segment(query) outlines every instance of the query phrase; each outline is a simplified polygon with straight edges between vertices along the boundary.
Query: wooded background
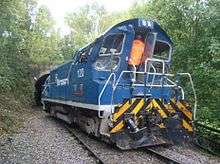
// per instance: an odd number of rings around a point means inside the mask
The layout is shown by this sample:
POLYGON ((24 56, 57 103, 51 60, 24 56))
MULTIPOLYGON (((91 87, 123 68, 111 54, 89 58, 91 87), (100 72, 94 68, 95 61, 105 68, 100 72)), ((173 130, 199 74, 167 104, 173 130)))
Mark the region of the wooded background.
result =
POLYGON ((99 35, 111 26, 127 19, 134 18, 143 18, 157 21, 171 37, 175 45, 174 49, 172 71, 174 72, 188 72, 192 74, 198 98, 198 118, 203 122, 214 127, 220 127, 220 27, 220 0, 169 0, 140 0, 129 9, 125 11, 111 13, 106 11, 105 8, 97 3, 90 4, 82 7, 70 13, 66 13, 65 20, 66 26, 69 26, 71 30, 70 34, 62 36, 59 30, 55 29, 55 23, 49 11, 45 6, 37 7, 37 0, 0 0, 0 7, 0 94, 0 133, 8 130, 8 128, 15 124, 19 115, 24 111, 21 106, 30 104, 32 102, 33 88, 33 77, 38 76, 43 71, 50 67, 64 62, 72 58, 76 50, 95 39, 99 35))

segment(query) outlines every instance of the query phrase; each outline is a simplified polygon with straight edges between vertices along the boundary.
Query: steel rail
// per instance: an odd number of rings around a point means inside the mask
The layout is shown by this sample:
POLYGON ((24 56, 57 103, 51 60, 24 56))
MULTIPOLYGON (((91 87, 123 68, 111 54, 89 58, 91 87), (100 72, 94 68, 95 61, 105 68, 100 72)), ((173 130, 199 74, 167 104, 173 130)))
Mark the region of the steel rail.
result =
POLYGON ((219 144, 218 140, 220 136, 220 130, 206 125, 202 123, 197 121, 197 122, 193 123, 195 124, 195 139, 193 140, 193 144, 200 148, 201 148, 207 151, 211 154, 220 156, 220 142, 219 144))
MULTIPOLYGON (((72 128, 67 125, 64 126, 67 128, 67 129, 77 140, 92 156, 97 162, 97 163, 104 164, 105 162, 100 158, 98 154, 91 149, 90 146, 83 141, 80 136, 78 136, 72 128)), ((169 157, 164 155, 157 151, 152 148, 146 148, 147 151, 158 159, 166 163, 171 164, 180 164, 182 163, 178 161, 169 157)))
POLYGON ((212 132, 214 132, 220 134, 220 130, 216 128, 211 127, 206 125, 201 122, 198 121, 193 123, 198 127, 201 127, 212 132))
POLYGON ((194 140, 193 145, 194 145, 199 148, 203 150, 208 152, 209 153, 213 155, 220 156, 219 151, 220 150, 215 150, 219 148, 219 143, 215 142, 214 141, 209 139, 209 138, 204 137, 196 136, 196 140, 194 140), (216 146, 213 146, 214 145, 216 146))
POLYGON ((177 159, 173 159, 169 157, 164 155, 157 151, 152 148, 146 148, 147 151, 158 158, 160 160, 166 163, 171 164, 181 164, 181 162, 176 160, 177 159))
POLYGON ((98 154, 91 149, 89 145, 84 142, 80 137, 80 136, 77 135, 72 128, 67 125, 65 125, 65 126, 70 133, 75 137, 73 138, 76 138, 78 142, 82 145, 83 145, 83 146, 93 157, 94 158, 95 158, 97 163, 102 164, 106 163, 100 158, 98 154))

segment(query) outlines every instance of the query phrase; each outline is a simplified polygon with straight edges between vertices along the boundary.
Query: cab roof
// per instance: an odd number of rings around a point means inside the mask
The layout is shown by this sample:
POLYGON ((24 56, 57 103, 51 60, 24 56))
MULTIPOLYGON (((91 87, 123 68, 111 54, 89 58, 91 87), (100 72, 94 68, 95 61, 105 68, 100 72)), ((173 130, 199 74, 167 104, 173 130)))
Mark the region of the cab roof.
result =
MULTIPOLYGON (((106 35, 110 32, 114 30, 116 28, 132 26, 134 28, 132 29, 142 28, 148 30, 146 31, 156 32, 157 34, 157 40, 160 40, 169 44, 169 45, 173 45, 173 43, 171 39, 168 35, 161 27, 157 22, 151 20, 147 20, 140 18, 136 18, 134 19, 130 19, 119 23, 111 27, 98 37, 97 38, 97 39, 102 37, 106 35)), ((84 49, 89 45, 92 43, 90 43, 79 49, 79 51, 80 51, 84 49)))
POLYGON ((115 28, 117 28, 123 26, 131 26, 135 29, 140 28, 144 28, 149 31, 154 32, 158 33, 157 34, 157 39, 160 40, 164 41, 170 44, 171 45, 173 45, 173 43, 171 39, 168 35, 161 27, 157 22, 151 20, 147 20, 140 18, 136 18, 134 19, 130 19, 117 24, 110 28, 107 32, 109 32, 115 28))

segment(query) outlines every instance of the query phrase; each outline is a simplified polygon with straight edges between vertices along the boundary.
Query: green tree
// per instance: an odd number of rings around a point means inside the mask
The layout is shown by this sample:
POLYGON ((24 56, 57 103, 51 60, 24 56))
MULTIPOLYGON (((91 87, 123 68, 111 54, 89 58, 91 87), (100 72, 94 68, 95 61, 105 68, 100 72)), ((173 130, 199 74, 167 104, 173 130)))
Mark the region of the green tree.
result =
POLYGON ((31 29, 27 38, 26 49, 30 55, 32 66, 37 72, 41 72, 46 70, 49 67, 63 62, 63 58, 60 54, 59 48, 58 45, 60 39, 60 35, 59 33, 55 31, 54 27, 55 23, 53 20, 49 11, 45 6, 41 6, 35 14, 35 18, 33 21, 31 29))
POLYGON ((67 59, 72 57, 73 52, 84 46, 88 43, 94 40, 103 30, 102 22, 107 13, 103 6, 100 6, 96 3, 94 3, 90 5, 86 5, 71 13, 67 13, 65 19, 66 24, 70 27, 71 33, 67 36, 64 37, 62 41, 64 43, 63 47, 62 44, 61 45, 65 58, 67 59))
POLYGON ((0 58, 1 62, 0 71, 0 87, 1 91, 7 91, 11 90, 12 92, 17 89, 18 85, 21 89, 21 93, 27 91, 27 88, 30 88, 30 83, 26 81, 30 81, 30 75, 29 77, 30 71, 29 62, 30 62, 28 54, 23 51, 24 47, 25 40, 27 35, 27 31, 30 27, 29 22, 30 19, 27 19, 28 15, 27 7, 25 1, 16 0, 12 2, 10 1, 4 0, 0 2, 0 58))

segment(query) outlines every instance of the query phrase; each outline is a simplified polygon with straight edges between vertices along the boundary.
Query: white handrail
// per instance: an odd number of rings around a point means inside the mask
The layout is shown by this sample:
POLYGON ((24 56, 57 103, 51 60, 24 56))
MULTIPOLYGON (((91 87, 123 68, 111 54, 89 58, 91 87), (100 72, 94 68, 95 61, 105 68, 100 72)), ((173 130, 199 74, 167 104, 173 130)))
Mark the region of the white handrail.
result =
MULTIPOLYGON (((116 88, 118 84, 121 79, 122 75, 125 73, 134 73, 134 71, 122 71, 117 80, 114 86, 114 90, 116 88)), ((153 75, 157 76, 162 75, 172 77, 174 76, 174 74, 170 74, 156 73, 147 72, 149 75, 153 75)), ((136 74, 144 74, 145 72, 136 72, 136 74)))
POLYGON ((197 97, 196 92, 194 86, 194 85, 191 74, 189 73, 178 73, 178 75, 184 75, 188 76, 191 84, 194 96, 194 102, 193 117, 194 122, 196 119, 197 105, 197 97))
MULTIPOLYGON (((150 84, 146 84, 145 86, 148 87, 162 87, 162 86, 161 84, 152 84, 154 85, 150 84)), ((172 85, 166 84, 164 85, 163 86, 163 87, 174 87, 177 85, 174 85, 170 84, 172 85)), ((144 87, 144 84, 133 84, 133 86, 141 86, 139 87, 143 86, 144 87)))
MULTIPOLYGON (((151 85, 153 85, 155 78, 156 75, 154 74, 152 80, 151 85)), ((151 67, 153 68, 154 72, 153 73, 157 73, 155 68, 151 62, 151 67)), ((149 74, 147 74, 147 81, 148 83, 149 75, 149 74)), ((152 88, 152 87, 151 86, 151 88, 152 88)))
POLYGON ((50 80, 50 76, 48 76, 43 86, 44 88, 42 92, 43 95, 45 93, 47 88, 49 85, 50 84, 52 83, 46 83, 50 80))
POLYGON ((163 74, 165 74, 165 61, 160 59, 152 58, 147 58, 145 62, 145 72, 147 72, 147 64, 149 61, 160 62, 161 62, 163 66, 162 71, 163 74))
MULTIPOLYGON (((145 72, 147 72, 147 64, 149 61, 160 62, 161 62, 163 67, 162 68, 162 74, 165 74, 165 61, 160 59, 152 58, 147 58, 145 62, 145 72)), ((157 73, 155 68, 151 62, 150 65, 153 69, 155 71, 152 73, 157 73)), ((153 78, 151 84, 153 85, 155 78, 155 76, 157 75, 153 74, 153 78)), ((148 82, 149 75, 148 73, 147 76, 147 80, 148 82)))
MULTIPOLYGON (((99 107, 100 105, 101 98, 103 94, 105 89, 107 86, 107 85, 113 76, 113 85, 111 86, 114 86, 116 80, 116 76, 115 73, 111 73, 106 82, 102 89, 102 90, 99 95, 98 99, 98 103, 99 107)), ((99 109, 98 116, 100 118, 104 118, 101 116, 101 112, 99 109)), ((112 101, 111 102, 112 104, 112 101)))
POLYGON ((136 80, 136 75, 137 69, 135 65, 133 63, 132 65, 134 69, 133 74, 132 82, 135 82, 136 80))
MULTIPOLYGON (((98 104, 100 107, 101 98, 108 84, 113 77, 113 82, 112 86, 113 90, 112 91, 112 96, 116 89, 124 73, 131 73, 144 74, 145 72, 126 71, 122 71, 117 80, 116 82, 116 77, 115 73, 111 73, 102 89, 102 90, 99 95, 98 100, 98 104)), ((191 74, 187 73, 178 73, 178 75, 184 75, 188 76, 191 84, 194 96, 194 101, 195 99, 194 105, 193 116, 193 120, 196 120, 197 102, 197 97, 194 86, 192 79, 192 78, 191 74)), ((146 72, 150 75, 162 75, 172 77, 174 77, 174 74, 156 73, 146 72)), ((170 85, 168 84, 162 86, 167 87, 173 87, 178 85, 170 79, 167 80, 172 84, 170 85)), ((178 86, 181 90, 182 98, 183 99, 185 98, 185 94, 184 91, 182 87, 178 86)), ((162 85, 163 84, 158 85, 150 84, 145 86, 157 87, 161 87, 162 85)), ((101 111, 99 111, 98 114, 99 117, 102 118, 104 117, 101 115, 101 111)), ((136 85, 143 85, 141 84, 133 84, 136 85)), ((111 101, 111 106, 112 104, 112 99, 111 101)), ((113 96, 112 97, 113 99, 113 96)))
POLYGON ((182 96, 183 101, 185 98, 185 94, 183 88, 180 86, 177 87, 180 88, 182 96))

